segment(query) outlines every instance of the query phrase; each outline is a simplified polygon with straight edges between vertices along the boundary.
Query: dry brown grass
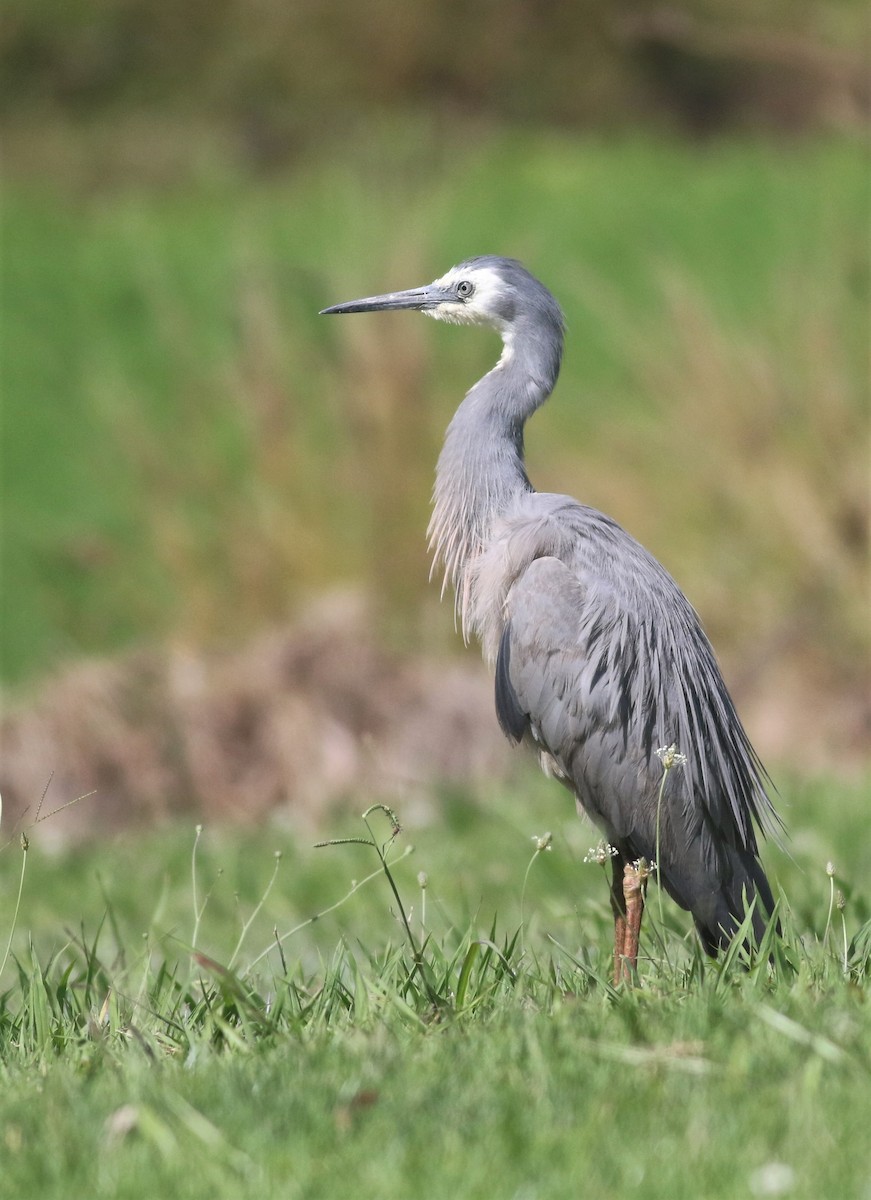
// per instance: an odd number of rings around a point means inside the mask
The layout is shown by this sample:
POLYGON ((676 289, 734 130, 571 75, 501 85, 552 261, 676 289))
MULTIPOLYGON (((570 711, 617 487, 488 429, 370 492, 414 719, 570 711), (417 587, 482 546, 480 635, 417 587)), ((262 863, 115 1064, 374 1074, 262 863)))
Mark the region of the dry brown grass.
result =
POLYGON ((336 594, 293 627, 265 631, 233 651, 204 653, 178 642, 161 649, 78 663, 44 685, 36 702, 2 717, 0 777, 6 835, 29 807, 31 819, 50 772, 54 772, 48 809, 92 790, 96 794, 61 813, 45 826, 46 836, 61 839, 85 832, 104 832, 186 810, 199 818, 251 821, 275 812, 298 827, 314 825, 332 807, 345 801, 362 808, 367 798, 402 802, 403 812, 419 816, 439 783, 471 785, 494 776, 505 778, 515 765, 491 714, 491 687, 482 669, 390 655, 373 638, 371 614, 358 596, 336 594))

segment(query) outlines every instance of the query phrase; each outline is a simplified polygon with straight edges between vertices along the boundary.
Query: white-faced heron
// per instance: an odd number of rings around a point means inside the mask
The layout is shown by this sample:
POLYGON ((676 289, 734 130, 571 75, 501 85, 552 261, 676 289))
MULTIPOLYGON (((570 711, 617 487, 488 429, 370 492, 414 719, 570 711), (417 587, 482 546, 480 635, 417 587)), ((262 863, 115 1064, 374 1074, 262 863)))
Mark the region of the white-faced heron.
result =
POLYGON ((750 903, 755 936, 761 939, 774 906, 771 891, 759 859, 754 823, 772 827, 777 819, 765 789, 767 777, 742 726, 696 613, 664 567, 611 518, 566 496, 534 491, 525 470, 524 423, 549 396, 559 373, 564 334, 563 312, 547 289, 514 260, 486 255, 463 262, 429 285, 325 308, 328 315, 410 308, 451 323, 491 325, 505 345, 498 364, 468 392, 449 425, 437 468, 429 536, 434 555, 454 587, 463 636, 476 635, 495 674, 496 714, 507 737, 533 747, 545 772, 560 780, 604 833, 613 856, 612 906, 615 920, 614 979, 630 979, 636 968, 645 879, 651 873, 681 907, 692 913, 704 949, 713 956, 733 938, 750 903), (675 769, 665 770, 662 753, 673 747, 675 769))

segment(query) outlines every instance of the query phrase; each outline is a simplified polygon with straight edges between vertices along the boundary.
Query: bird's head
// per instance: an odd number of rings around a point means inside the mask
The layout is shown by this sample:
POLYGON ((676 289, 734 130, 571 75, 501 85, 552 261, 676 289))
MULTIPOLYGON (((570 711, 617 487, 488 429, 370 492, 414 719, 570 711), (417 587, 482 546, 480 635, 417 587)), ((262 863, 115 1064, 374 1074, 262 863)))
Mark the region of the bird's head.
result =
POLYGON ((545 320, 562 329, 562 314, 552 295, 516 260, 495 256, 485 256, 468 260, 455 266, 431 284, 404 291, 369 297, 333 306, 324 310, 322 314, 340 314, 401 309, 417 310, 436 319, 456 324, 482 324, 492 326, 506 339, 517 323, 525 318, 537 321, 545 320))

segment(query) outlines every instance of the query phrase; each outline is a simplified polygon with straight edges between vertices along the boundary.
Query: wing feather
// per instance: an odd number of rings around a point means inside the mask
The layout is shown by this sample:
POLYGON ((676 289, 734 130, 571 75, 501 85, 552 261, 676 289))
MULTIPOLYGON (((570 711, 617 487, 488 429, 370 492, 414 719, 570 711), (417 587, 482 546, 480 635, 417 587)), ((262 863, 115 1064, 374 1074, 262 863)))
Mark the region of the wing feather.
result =
MULTIPOLYGON (((667 572, 614 522, 568 501, 558 515, 572 522, 571 554, 542 554, 516 573, 505 603, 505 625, 497 660, 497 707, 503 727, 515 741, 529 729, 569 777, 590 813, 616 829, 649 827, 651 805, 658 796, 663 771, 655 750, 674 743, 689 761, 668 786, 674 825, 681 819, 690 836, 700 836, 708 866, 715 864, 722 844, 755 854, 757 845, 753 822, 763 824, 773 813, 765 791, 766 776, 739 720, 697 616, 667 572)), ((547 546, 561 544, 551 532, 547 546)))

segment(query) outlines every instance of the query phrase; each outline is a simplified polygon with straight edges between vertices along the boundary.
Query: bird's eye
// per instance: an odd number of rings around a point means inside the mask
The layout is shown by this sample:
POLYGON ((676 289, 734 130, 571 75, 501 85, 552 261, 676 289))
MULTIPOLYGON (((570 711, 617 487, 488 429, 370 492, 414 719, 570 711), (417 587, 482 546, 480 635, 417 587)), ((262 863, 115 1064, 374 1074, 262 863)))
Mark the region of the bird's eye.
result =
POLYGON ((474 286, 469 280, 463 280, 458 283, 456 289, 459 296, 464 299, 470 297, 474 291, 474 286))

